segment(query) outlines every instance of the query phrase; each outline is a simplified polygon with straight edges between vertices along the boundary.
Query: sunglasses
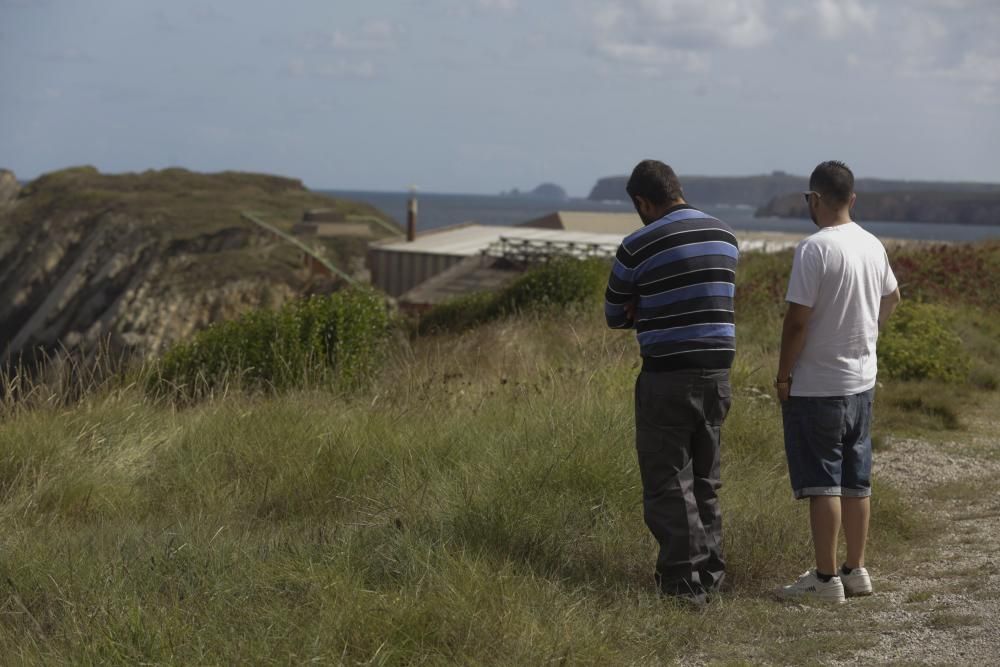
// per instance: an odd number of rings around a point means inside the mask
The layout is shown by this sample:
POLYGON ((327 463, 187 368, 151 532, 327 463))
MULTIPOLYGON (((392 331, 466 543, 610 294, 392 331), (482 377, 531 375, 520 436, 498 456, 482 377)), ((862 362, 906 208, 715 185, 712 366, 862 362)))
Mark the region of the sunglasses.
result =
POLYGON ((818 198, 821 196, 820 193, 813 191, 803 191, 802 194, 807 205, 808 206, 810 202, 810 195, 814 195, 818 198))

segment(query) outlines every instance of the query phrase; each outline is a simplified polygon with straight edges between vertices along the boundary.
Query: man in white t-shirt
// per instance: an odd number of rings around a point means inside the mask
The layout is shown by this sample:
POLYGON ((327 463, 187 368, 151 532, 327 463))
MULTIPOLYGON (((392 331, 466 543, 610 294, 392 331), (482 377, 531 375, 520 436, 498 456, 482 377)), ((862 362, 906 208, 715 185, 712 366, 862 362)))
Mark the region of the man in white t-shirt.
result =
POLYGON ((775 384, 782 407, 785 445, 791 483, 796 498, 808 498, 816 566, 777 593, 786 600, 808 597, 842 603, 846 596, 871 594, 871 579, 863 563, 870 514, 871 426, 873 396, 877 370, 876 349, 877 334, 900 300, 898 286, 881 241, 851 220, 850 211, 855 201, 853 173, 843 162, 830 161, 818 165, 810 177, 810 190, 804 193, 812 220, 820 229, 797 245, 786 298, 788 306, 783 325, 779 366, 775 384), (836 560, 838 531, 842 522, 847 544, 847 561, 838 569, 836 560))

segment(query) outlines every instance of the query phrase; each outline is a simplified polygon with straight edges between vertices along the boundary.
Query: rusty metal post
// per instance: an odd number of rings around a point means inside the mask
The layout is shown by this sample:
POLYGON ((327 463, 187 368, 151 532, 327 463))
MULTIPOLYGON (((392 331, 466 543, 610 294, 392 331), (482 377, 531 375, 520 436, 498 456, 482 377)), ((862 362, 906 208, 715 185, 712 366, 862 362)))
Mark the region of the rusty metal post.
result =
POLYGON ((416 188, 411 187, 410 192, 410 197, 408 201, 407 216, 407 241, 412 242, 416 239, 417 221, 417 215, 418 207, 416 195, 416 188))

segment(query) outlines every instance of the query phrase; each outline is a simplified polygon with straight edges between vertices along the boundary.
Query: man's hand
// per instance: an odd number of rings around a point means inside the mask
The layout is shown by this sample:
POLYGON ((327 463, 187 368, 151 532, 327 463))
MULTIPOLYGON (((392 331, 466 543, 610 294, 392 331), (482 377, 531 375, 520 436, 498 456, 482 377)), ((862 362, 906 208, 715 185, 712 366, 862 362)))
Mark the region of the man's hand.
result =
POLYGON ((779 401, 783 402, 787 401, 790 395, 790 391, 791 381, 790 380, 783 382, 777 380, 775 384, 777 396, 779 401))
POLYGON ((878 330, 881 332, 892 313, 901 301, 900 292, 898 288, 892 293, 883 297, 880 302, 880 306, 878 316, 878 330))
POLYGON ((638 301, 638 297, 634 297, 633 299, 624 305, 625 312, 628 320, 634 324, 636 320, 638 301))
POLYGON ((806 342, 809 321, 812 313, 812 308, 793 302, 789 302, 783 323, 779 361, 775 385, 778 398, 783 402, 788 400, 792 378, 791 374, 806 342), (788 382, 779 382, 786 379, 788 382))

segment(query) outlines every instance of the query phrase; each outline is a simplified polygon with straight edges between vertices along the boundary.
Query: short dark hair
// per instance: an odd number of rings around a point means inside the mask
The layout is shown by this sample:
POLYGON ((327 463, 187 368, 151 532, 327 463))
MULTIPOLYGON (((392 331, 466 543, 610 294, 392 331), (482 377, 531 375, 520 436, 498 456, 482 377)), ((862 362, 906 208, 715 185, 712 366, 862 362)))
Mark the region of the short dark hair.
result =
POLYGON ((816 167, 810 176, 809 185, 810 190, 818 192, 822 198, 835 208, 845 206, 849 204, 851 196, 854 192, 854 175, 844 162, 833 160, 823 162, 816 167))
POLYGON ((678 177, 672 168, 664 163, 656 160, 648 159, 642 161, 634 168, 626 186, 626 191, 633 200, 637 196, 641 196, 656 205, 663 205, 683 198, 683 192, 678 177))

